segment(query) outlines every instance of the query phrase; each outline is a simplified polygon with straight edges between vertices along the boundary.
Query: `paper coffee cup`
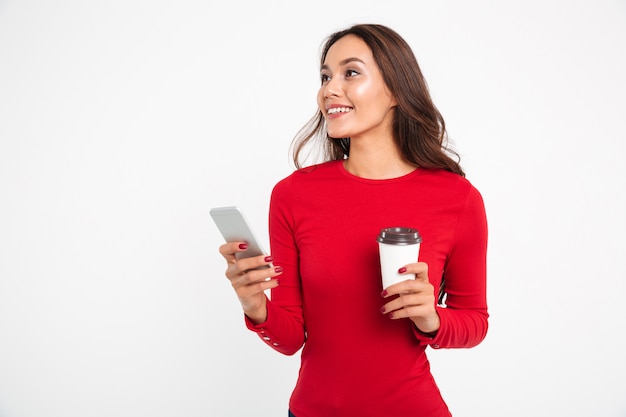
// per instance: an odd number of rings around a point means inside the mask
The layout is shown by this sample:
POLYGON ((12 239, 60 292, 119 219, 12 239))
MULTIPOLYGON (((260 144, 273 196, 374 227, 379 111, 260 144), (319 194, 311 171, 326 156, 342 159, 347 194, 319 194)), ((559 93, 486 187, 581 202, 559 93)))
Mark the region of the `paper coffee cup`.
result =
POLYGON ((416 229, 404 227, 391 227, 382 229, 377 238, 379 245, 379 251, 382 280, 382 286, 384 290, 389 286, 402 281, 409 279, 407 275, 398 274, 398 270, 405 265, 418 262, 420 246, 422 239, 421 235, 416 229))

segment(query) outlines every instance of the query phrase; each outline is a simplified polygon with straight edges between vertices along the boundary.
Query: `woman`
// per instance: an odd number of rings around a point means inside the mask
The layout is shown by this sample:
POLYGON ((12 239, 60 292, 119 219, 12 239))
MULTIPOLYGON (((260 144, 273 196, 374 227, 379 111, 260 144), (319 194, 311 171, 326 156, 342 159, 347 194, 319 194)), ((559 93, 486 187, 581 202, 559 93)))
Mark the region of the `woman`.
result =
POLYGON ((271 195, 269 225, 272 256, 235 260, 235 253, 246 248, 245 242, 230 242, 219 247, 228 264, 227 275, 238 295, 245 314, 247 326, 275 350, 291 356, 302 348, 300 375, 289 403, 290 415, 301 417, 356 416, 451 416, 432 377, 425 351, 427 345, 436 348, 469 348, 481 342, 487 333, 486 276, 487 225, 483 201, 478 191, 465 179, 462 169, 445 146, 445 123, 432 101, 417 62, 409 46, 397 33, 383 25, 357 25, 329 36, 321 56, 321 85, 318 96, 319 113, 300 131, 294 146, 294 160, 299 169, 276 185, 271 195), (418 229, 423 238, 419 262, 397 266, 407 279, 382 290, 376 237, 382 228, 401 225, 418 229), (304 148, 321 139, 325 162, 302 168, 299 161, 304 148), (274 266, 268 271, 253 269, 270 263, 274 266), (445 290, 445 304, 436 296, 445 290), (264 295, 271 288, 271 300, 264 295))

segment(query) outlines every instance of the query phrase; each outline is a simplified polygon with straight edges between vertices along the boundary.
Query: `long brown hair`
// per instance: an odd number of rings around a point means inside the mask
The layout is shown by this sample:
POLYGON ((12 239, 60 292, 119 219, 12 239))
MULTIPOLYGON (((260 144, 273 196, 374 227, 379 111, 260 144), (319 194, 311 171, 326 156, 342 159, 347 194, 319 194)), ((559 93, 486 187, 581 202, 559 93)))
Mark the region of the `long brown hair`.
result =
MULTIPOLYGON (((323 46, 320 61, 320 66, 324 64, 328 51, 332 45, 344 36, 352 34, 363 40, 370 48, 387 86, 397 102, 393 123, 393 136, 404 158, 415 166, 425 168, 440 168, 464 176, 458 153, 449 148, 444 119, 434 104, 430 96, 428 87, 414 54, 405 40, 393 30, 385 26, 376 24, 358 24, 330 35, 323 46)), ((322 113, 319 109, 316 114, 296 135, 292 144, 293 160, 297 168, 301 168, 304 148, 317 140, 322 142, 323 159, 327 161, 343 159, 349 155, 350 138, 332 138, 328 136, 325 119, 322 113)))

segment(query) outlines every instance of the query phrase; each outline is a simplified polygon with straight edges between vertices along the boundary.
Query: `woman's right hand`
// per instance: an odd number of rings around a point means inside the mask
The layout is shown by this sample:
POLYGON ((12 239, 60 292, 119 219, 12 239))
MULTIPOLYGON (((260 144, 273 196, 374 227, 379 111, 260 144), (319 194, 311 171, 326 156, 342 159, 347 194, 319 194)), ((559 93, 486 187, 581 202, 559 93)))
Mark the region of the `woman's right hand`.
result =
POLYGON ((265 290, 277 287, 280 283, 274 278, 282 273, 282 267, 278 266, 256 269, 260 267, 267 266, 273 261, 272 257, 262 255, 256 257, 237 259, 235 254, 246 250, 247 246, 245 242, 230 242, 224 244, 219 247, 220 254, 225 258, 228 266, 225 275, 230 281, 237 295, 245 313, 253 323, 258 324, 265 322, 267 318, 267 311, 265 290))

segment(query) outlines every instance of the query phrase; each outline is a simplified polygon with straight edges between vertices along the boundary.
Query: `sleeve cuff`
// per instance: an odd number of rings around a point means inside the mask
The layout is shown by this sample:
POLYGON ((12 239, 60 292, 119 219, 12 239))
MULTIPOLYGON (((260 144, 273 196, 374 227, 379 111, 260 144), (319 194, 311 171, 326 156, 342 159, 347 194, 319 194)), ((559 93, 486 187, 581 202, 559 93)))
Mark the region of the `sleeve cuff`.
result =
POLYGON ((266 344, 275 349, 277 349, 280 345, 275 338, 268 330, 272 325, 272 317, 275 315, 271 313, 273 309, 272 304, 268 298, 267 303, 267 318, 265 322, 257 324, 251 321, 249 317, 244 315, 245 324, 247 328, 258 335, 266 344))

